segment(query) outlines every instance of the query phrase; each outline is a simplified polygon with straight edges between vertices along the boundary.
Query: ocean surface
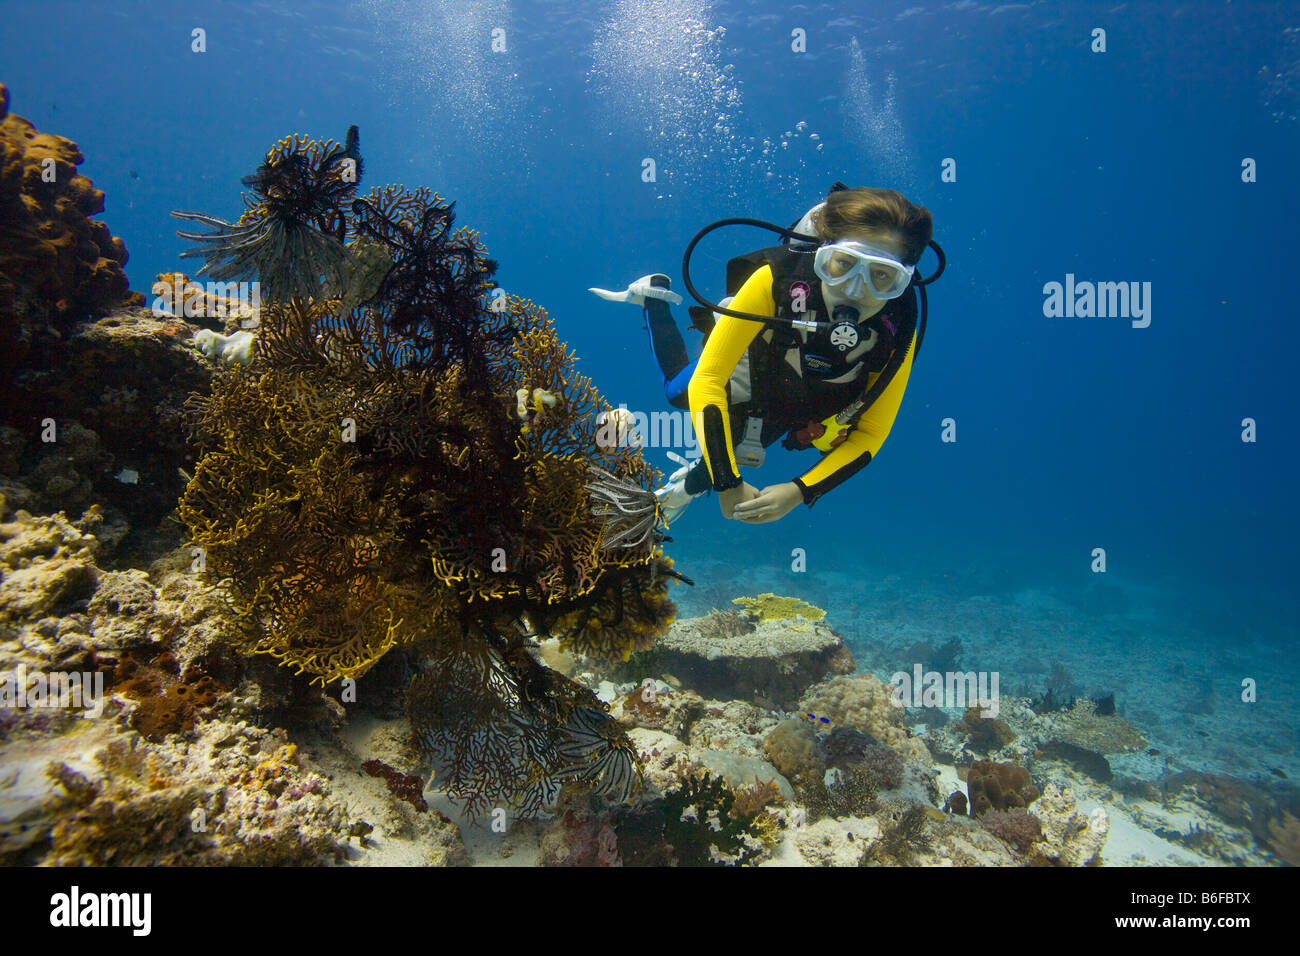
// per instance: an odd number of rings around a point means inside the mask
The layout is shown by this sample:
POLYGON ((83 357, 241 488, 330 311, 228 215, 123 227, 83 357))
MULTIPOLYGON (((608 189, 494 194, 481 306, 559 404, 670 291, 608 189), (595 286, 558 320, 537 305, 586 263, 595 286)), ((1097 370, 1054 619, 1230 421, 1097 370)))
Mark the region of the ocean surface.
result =
MULTIPOLYGON (((148 291, 156 273, 189 267, 170 210, 195 209, 236 219, 239 182, 285 133, 340 140, 357 123, 370 184, 426 185, 456 202, 457 222, 478 229, 506 290, 541 304, 607 400, 645 414, 669 411, 638 307, 600 301, 587 288, 621 289, 639 276, 663 271, 681 293, 682 250, 700 228, 729 215, 793 224, 837 182, 892 188, 931 211, 947 271, 929 290, 928 330, 889 441, 869 467, 815 504, 761 527, 723 519, 714 496, 699 498, 673 526, 668 553, 697 587, 673 589, 685 617, 760 591, 796 595, 826 610, 864 669, 884 676, 910 666, 909 645, 959 639, 961 669, 1001 673, 1003 693, 1042 694, 1050 665, 1063 665, 1080 695, 1116 695, 1117 713, 1137 722, 1177 769, 1300 779, 1300 619, 1295 611, 1300 550, 1300 406, 1294 394, 1300 338, 1293 292, 1300 202, 1300 20, 1292 3, 783 3, 638 0, 610 3, 425 1, 94 4, 9 0, 0 34, 0 79, 10 87, 12 111, 80 145, 84 172, 108 197, 102 218, 128 245, 131 288, 148 291), (1104 316, 1048 315, 1048 285, 1131 283, 1145 312, 1104 316)), ((774 241, 771 233, 735 226, 708 236, 692 259, 692 278, 707 296, 720 297, 726 260, 774 241)), ((773 449, 753 485, 784 483, 810 469, 817 455, 773 449)), ((666 452, 691 453, 686 440, 646 449, 665 474, 675 469, 666 452)))

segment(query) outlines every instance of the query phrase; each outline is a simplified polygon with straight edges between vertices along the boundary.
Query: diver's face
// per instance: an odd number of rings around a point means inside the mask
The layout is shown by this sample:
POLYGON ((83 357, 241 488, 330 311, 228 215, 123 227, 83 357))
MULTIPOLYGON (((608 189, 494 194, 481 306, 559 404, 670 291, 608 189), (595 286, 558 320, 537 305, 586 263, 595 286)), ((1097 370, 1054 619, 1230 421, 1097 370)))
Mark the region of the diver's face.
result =
MULTIPOLYGON (((866 283, 859 283, 863 286, 861 294, 856 297, 849 297, 836 288, 823 281, 821 285, 822 294, 829 310, 833 310, 837 305, 847 304, 857 308, 861 319, 869 318, 881 310, 888 300, 877 298, 870 293, 866 283)), ((861 230, 844 234, 840 239, 863 242, 888 253, 902 262, 903 243, 894 233, 861 230)))

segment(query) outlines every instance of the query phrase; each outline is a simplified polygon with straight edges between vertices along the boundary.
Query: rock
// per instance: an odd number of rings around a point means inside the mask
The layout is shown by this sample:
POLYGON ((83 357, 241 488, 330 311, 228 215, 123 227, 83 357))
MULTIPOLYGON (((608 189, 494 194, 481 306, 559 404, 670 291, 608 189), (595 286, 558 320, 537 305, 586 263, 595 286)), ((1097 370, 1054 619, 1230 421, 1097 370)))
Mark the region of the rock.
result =
POLYGON ((734 790, 752 787, 758 783, 774 783, 781 792, 783 799, 788 802, 793 801, 795 795, 791 784, 767 762, 757 758, 720 750, 705 750, 698 758, 699 762, 717 777, 721 777, 734 790))
POLYGON ((793 829, 792 839, 800 855, 809 866, 858 866, 865 852, 881 835, 879 823, 873 818, 846 817, 837 819, 826 818, 808 826, 798 826, 793 829))
POLYGON ((1043 795, 1029 807, 1029 812, 1038 819, 1042 830, 1042 838, 1031 849, 1051 861, 1070 866, 1081 866, 1090 864, 1099 856, 1109 831, 1109 818, 1102 808, 1095 809, 1091 815, 1086 815, 1077 809, 1073 791, 1070 787, 1062 791, 1049 782, 1044 788, 1043 795))
MULTIPOLYGON (((804 689, 832 674, 853 672, 852 656, 839 637, 822 622, 760 621, 749 632, 706 637, 705 617, 675 623, 668 634, 651 650, 655 663, 641 668, 651 673, 667 671, 704 696, 720 700, 765 698, 783 709, 792 709, 804 689)), ((634 657, 631 671, 637 670, 634 657)))

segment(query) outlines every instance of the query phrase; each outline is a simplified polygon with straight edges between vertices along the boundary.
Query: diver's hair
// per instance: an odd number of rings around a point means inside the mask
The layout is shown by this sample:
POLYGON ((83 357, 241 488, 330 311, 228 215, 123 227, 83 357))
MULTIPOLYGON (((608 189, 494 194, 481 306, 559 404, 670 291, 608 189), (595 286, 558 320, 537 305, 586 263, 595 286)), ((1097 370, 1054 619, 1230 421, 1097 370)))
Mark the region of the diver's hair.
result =
POLYGON ((838 241, 848 233, 865 229, 894 233, 902 241, 904 265, 913 265, 918 262, 932 236, 933 222, 931 214, 926 208, 914 205, 895 190, 869 187, 857 187, 829 192, 823 207, 813 215, 813 224, 821 243, 838 241))

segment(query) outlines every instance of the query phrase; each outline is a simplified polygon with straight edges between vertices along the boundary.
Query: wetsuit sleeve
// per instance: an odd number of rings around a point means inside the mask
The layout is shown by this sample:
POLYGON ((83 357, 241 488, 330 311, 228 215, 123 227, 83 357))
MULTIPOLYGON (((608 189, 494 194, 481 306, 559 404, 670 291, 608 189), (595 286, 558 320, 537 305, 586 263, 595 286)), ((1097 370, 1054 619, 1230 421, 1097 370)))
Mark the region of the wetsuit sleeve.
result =
POLYGON ((870 408, 865 411, 844 442, 830 451, 807 473, 793 482, 800 487, 806 504, 811 505, 822 495, 834 488, 865 467, 878 452, 887 438, 898 413, 911 371, 916 344, 915 332, 907 355, 897 374, 870 408))
MULTIPOLYGON (((734 456, 726 387, 735 368, 754 339, 765 326, 760 322, 721 315, 709 336, 689 384, 688 392, 693 426, 715 490, 725 490, 741 484, 734 456)), ((751 274, 728 307, 735 310, 761 315, 775 315, 775 304, 772 294, 772 274, 769 266, 764 265, 751 274)))

